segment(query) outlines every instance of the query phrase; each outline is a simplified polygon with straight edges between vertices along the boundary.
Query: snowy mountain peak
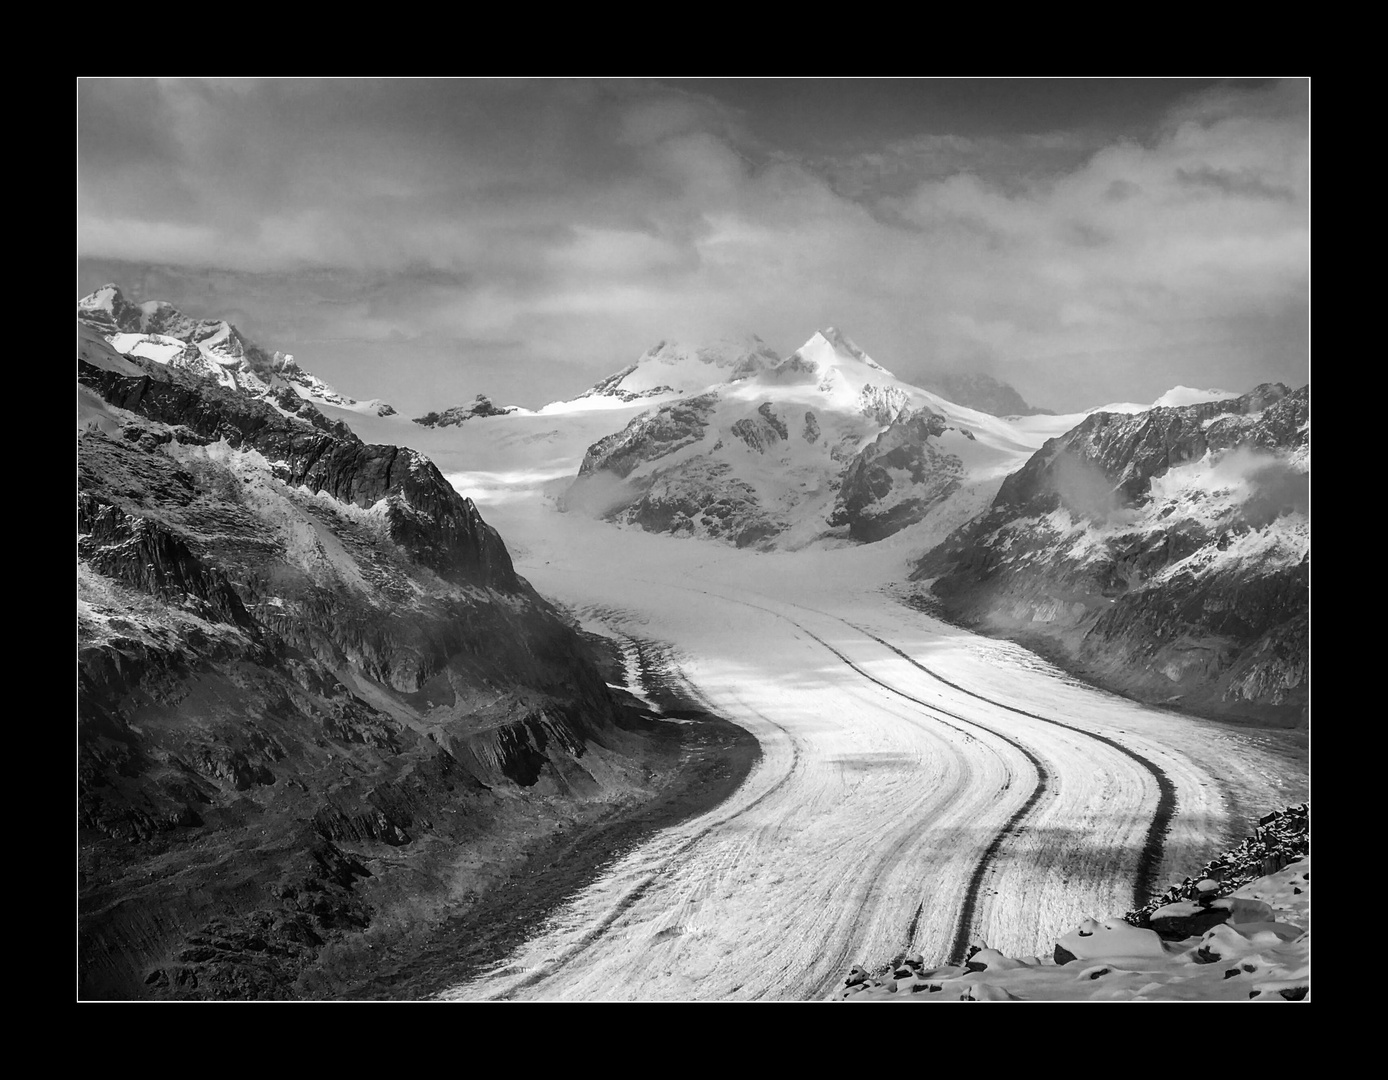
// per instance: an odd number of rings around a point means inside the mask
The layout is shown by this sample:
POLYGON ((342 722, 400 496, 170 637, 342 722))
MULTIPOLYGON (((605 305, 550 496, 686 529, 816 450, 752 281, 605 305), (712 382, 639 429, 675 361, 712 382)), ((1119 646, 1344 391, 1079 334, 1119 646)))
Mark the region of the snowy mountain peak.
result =
POLYGON ((620 407, 639 400, 671 398, 702 391, 714 385, 747 379, 778 364, 781 358, 754 334, 742 338, 718 340, 697 346, 673 340, 662 340, 647 350, 636 362, 606 377, 570 403, 555 403, 551 406, 580 403, 585 407, 596 408, 620 407))
POLYGON ((283 408, 299 399, 375 415, 388 416, 396 410, 378 400, 360 402, 341 394, 294 362, 293 356, 277 351, 270 354, 247 339, 227 320, 190 318, 165 301, 156 300, 135 304, 127 300, 117 285, 109 283, 78 300, 78 321, 101 334, 117 353, 185 369, 210 378, 226 388, 278 402, 283 408))
POLYGON ((111 311, 115 305, 127 303, 117 285, 113 283, 108 283, 79 300, 79 308, 91 310, 102 310, 111 311))
POLYGON ((840 369, 851 375, 857 369, 865 368, 890 377, 891 373, 877 363, 836 327, 829 326, 813 335, 781 368, 787 370, 814 371, 824 375, 835 369, 840 369), (785 367, 791 361, 798 361, 789 368, 785 367))

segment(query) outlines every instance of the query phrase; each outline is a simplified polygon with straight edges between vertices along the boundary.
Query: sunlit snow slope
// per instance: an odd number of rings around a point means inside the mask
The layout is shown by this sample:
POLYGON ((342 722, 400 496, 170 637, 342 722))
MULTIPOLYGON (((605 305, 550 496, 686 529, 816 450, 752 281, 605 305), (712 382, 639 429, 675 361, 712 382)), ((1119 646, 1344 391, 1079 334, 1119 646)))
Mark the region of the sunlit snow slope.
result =
MULTIPOLYGON (((740 546, 795 548, 826 540, 876 541, 924 518, 969 515, 996 492, 998 484, 1048 438, 1065 430, 1079 418, 1030 418, 1023 425, 962 407, 896 378, 840 331, 829 326, 782 361, 767 353, 750 354, 722 367, 693 361, 687 350, 671 355, 664 345, 612 378, 643 387, 669 377, 675 397, 661 402, 589 446, 564 505, 657 532, 717 539, 740 546)), ((583 405, 587 396, 564 407, 583 405)))
MULTIPOLYGON (((504 534, 519 569, 537 588, 609 634, 669 643, 678 676, 716 711, 753 731, 763 746, 763 762, 728 803, 626 854, 493 973, 444 995, 450 998, 732 1000, 824 997, 854 962, 914 949, 939 964, 958 957, 974 937, 1012 957, 1044 954, 1085 919, 1118 914, 1223 848, 1266 809, 1305 798, 1305 761, 1292 735, 1194 721, 1083 687, 1019 647, 970 635, 895 602, 889 593, 939 529, 927 520, 866 546, 759 552, 615 526, 556 508, 590 437, 617 414, 578 412, 497 417, 399 440, 423 449, 504 534)), ((399 418, 352 418, 365 439, 399 418)))

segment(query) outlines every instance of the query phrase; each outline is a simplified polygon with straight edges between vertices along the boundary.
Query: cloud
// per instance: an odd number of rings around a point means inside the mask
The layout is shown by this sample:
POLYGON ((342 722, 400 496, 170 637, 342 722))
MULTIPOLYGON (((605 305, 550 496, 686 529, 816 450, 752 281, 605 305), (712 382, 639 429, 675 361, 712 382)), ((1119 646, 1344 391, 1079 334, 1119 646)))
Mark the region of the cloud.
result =
MULTIPOLYGON (((471 391, 532 405, 575 393, 662 338, 757 334, 787 353, 823 324, 841 325, 898 375, 967 364, 994 371, 1039 404, 1075 409, 1104 400, 1152 400, 1170 386, 1305 380, 1309 184, 1304 90, 1296 84, 1191 95, 1142 136, 1118 140, 1095 129, 998 134, 932 132, 871 142, 867 125, 839 152, 806 152, 710 94, 651 82, 555 80, 280 80, 244 82, 79 81, 79 249, 87 266, 164 266, 166 281, 223 283, 172 301, 241 299, 275 331, 317 338, 324 320, 361 336, 346 392, 373 397, 368 342, 524 342, 521 348, 476 359, 471 391), (248 296, 253 279, 281 284, 248 296)), ((408 367, 405 389, 436 405, 473 353, 461 346, 446 388, 402 344, 391 364, 408 367)), ((342 351, 300 359, 331 382, 342 351)))

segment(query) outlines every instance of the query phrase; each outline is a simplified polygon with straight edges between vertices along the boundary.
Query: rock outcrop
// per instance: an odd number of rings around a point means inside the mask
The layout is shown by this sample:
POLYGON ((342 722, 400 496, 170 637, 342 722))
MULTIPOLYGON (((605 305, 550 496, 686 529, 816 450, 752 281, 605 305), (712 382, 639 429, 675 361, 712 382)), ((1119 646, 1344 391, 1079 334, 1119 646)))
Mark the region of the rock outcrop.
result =
POLYGON ((1309 807, 1304 805, 1264 816, 1255 835, 1138 912, 1120 918, 1086 919, 1056 942, 1051 956, 1010 957, 975 940, 963 962, 931 967, 920 952, 899 953, 890 963, 853 966, 830 999, 843 1001, 1122 1000, 1305 1000, 1310 993, 1310 862, 1306 840, 1309 807))
POLYGON ((363 413, 386 416, 395 414, 394 407, 378 400, 360 402, 342 394, 297 364, 292 355, 260 348, 224 319, 193 319, 162 300, 133 304, 115 284, 108 284, 78 301, 79 320, 106 338, 118 353, 133 355, 210 378, 223 387, 254 398, 272 400, 297 413, 297 407, 285 402, 302 399, 363 413))
POLYGON ((932 506, 957 490, 963 471, 961 460, 939 449, 938 438, 947 430, 944 417, 926 407, 915 411, 904 410, 873 442, 856 455, 845 472, 834 511, 828 519, 831 526, 847 525, 852 539, 864 542, 878 541, 921 519, 932 506))
POLYGON ((428 428, 457 426, 473 418, 507 415, 516 411, 516 407, 497 407, 483 394, 478 394, 472 404, 465 406, 455 406, 440 412, 432 411, 421 417, 414 418, 412 422, 428 428))
MULTIPOLYGON (((559 819, 596 813, 613 794, 641 790, 655 728, 624 710, 574 631, 516 574, 501 538, 423 455, 400 447, 367 444, 298 396, 260 398, 178 364, 89 350, 79 358, 78 622, 79 994, 89 997, 287 997, 325 948, 377 924, 384 913, 447 895, 472 844, 506 858, 501 840, 523 827, 540 836, 559 819)), ((133 318, 115 303, 112 320, 133 318)))
POLYGON ((1211 860, 1194 875, 1172 885, 1141 908, 1126 913, 1123 918, 1134 926, 1154 929, 1165 937, 1184 937, 1218 923, 1225 921, 1234 909, 1230 904, 1218 904, 1258 878, 1271 876, 1309 853, 1310 812, 1308 804, 1272 811, 1260 818, 1255 831, 1233 848, 1211 860))
POLYGON ((1309 577, 1309 392, 1273 384, 1237 398, 1124 415, 1095 413, 1060 438, 1048 441, 1023 468, 1006 479, 989 510, 954 533, 922 559, 913 577, 929 580, 947 615, 981 630, 1015 638, 1104 686, 1190 711, 1291 725, 1303 721, 1307 700, 1309 577))

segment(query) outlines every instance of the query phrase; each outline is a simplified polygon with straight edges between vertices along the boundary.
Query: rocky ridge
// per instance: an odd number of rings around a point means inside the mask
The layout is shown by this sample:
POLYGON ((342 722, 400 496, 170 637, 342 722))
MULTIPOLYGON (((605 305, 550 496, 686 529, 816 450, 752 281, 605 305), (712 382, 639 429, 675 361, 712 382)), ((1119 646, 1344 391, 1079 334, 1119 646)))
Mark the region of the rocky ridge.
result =
POLYGON ((929 583, 946 616, 983 631, 1015 638, 1086 677, 1144 700, 1222 716, 1288 725, 1302 722, 1307 704, 1309 548, 1309 392, 1270 383, 1237 398, 1149 410, 1131 415, 1096 413, 1036 452, 1023 468, 1007 477, 988 511, 962 527, 922 558, 912 578, 929 583))
POLYGON ((679 739, 632 714, 609 690, 590 650, 514 570, 503 540, 420 453, 367 443, 283 387, 260 398, 194 368, 113 351, 98 320, 79 335, 78 556, 79 993, 84 997, 292 997, 325 948, 445 898, 466 882, 482 889, 528 840, 648 788, 651 763, 676 753, 679 739), (472 870, 469 853, 492 853, 472 870))
POLYGON ((516 411, 517 407, 497 407, 483 394, 478 394, 472 404, 451 407, 442 412, 432 411, 419 418, 414 418, 411 422, 429 428, 456 426, 474 418, 507 415, 516 411))
POLYGON ((301 368, 290 354, 266 351, 247 339, 227 320, 190 318, 165 301, 130 302, 115 284, 108 284, 78 301, 79 320, 105 338, 119 354, 134 355, 212 378, 223 387, 256 398, 279 402, 288 396, 382 416, 394 415, 394 408, 378 400, 360 402, 337 392, 317 377, 301 368))

